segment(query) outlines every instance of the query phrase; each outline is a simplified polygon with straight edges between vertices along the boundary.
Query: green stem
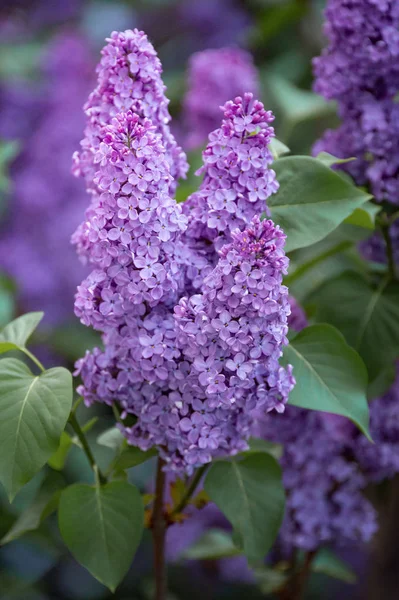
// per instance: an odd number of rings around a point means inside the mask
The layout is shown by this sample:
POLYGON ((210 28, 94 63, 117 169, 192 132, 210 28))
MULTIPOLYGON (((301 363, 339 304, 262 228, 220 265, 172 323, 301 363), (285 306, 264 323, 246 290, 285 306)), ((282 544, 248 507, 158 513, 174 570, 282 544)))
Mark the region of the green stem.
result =
POLYGON ((386 245, 386 250, 388 265, 388 269, 389 275, 391 279, 395 279, 396 275, 395 268, 395 262, 393 252, 392 241, 390 235, 389 229, 389 225, 382 225, 382 232, 386 245))
POLYGON ((181 513, 185 508, 189 502, 196 489, 207 469, 209 465, 204 465, 198 469, 194 475, 189 486, 186 491, 182 498, 176 507, 172 510, 171 516, 181 513))
POLYGON ((29 350, 25 348, 21 348, 25 354, 27 356, 31 359, 42 372, 45 372, 45 368, 42 364, 29 350))
POLYGON ((165 463, 159 456, 157 468, 155 497, 152 518, 152 528, 154 552, 155 595, 153 600, 166 600, 167 588, 167 576, 165 558, 165 548, 166 522, 164 512, 164 498, 166 478, 163 468, 165 463))
POLYGON ((301 277, 308 271, 318 264, 322 262, 328 258, 334 255, 344 251, 348 249, 353 245, 352 242, 344 241, 339 244, 310 260, 297 268, 295 272, 291 275, 287 276, 284 281, 284 284, 288 286, 301 277))
POLYGON ((82 429, 79 424, 74 412, 71 412, 69 419, 69 422, 76 434, 79 440, 88 460, 90 465, 98 479, 100 484, 105 484, 107 481, 107 479, 101 471, 96 463, 94 456, 87 441, 86 437, 82 429))

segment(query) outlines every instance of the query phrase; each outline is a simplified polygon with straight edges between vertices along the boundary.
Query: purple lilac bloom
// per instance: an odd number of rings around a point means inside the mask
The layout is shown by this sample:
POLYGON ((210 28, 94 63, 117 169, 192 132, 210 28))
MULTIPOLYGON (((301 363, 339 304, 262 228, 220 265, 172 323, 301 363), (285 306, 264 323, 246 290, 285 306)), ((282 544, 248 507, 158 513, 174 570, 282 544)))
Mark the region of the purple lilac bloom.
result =
POLYGON ((250 223, 254 216, 267 212, 266 199, 278 190, 278 183, 275 178, 275 173, 269 166, 273 159, 268 145, 275 133, 270 123, 275 119, 270 111, 265 111, 263 104, 253 98, 253 94, 249 93, 226 103, 223 109, 224 118, 221 127, 210 134, 208 144, 203 154, 203 165, 197 174, 203 174, 203 180, 198 190, 191 195, 183 205, 183 212, 188 216, 188 227, 180 249, 182 262, 188 265, 188 276, 194 288, 198 288, 209 269, 216 264, 218 250, 231 241, 231 232, 238 228, 242 230, 250 223))
MULTIPOLYGON (((149 120, 129 110, 113 117, 110 123, 98 129, 94 148, 86 148, 97 170, 88 188, 94 191, 92 203, 78 234, 81 253, 95 268, 77 291, 75 309, 82 322, 103 332, 104 351, 96 349, 78 362, 77 371, 84 381, 79 390, 88 405, 96 401, 111 404, 116 401, 123 411, 122 419, 132 414, 134 424, 121 427, 129 442, 143 449, 158 446, 169 470, 189 473, 215 456, 228 456, 246 448, 255 410, 283 410, 294 381, 291 367, 281 368, 278 362, 287 341, 288 290, 281 282, 289 264, 284 252, 285 234, 269 220, 261 222, 253 215, 252 202, 236 172, 224 172, 225 186, 217 185, 222 196, 234 187, 234 197, 227 200, 240 205, 240 223, 245 231, 227 232, 223 239, 231 241, 217 253, 215 249, 199 294, 189 297, 191 287, 191 262, 182 260, 182 246, 195 255, 204 238, 186 237, 187 219, 180 206, 169 195, 172 179, 167 147, 159 129, 149 120), (252 208, 245 211, 245 199, 252 208)), ((243 154, 242 160, 255 161, 257 165, 246 169, 261 178, 263 166, 269 178, 267 142, 273 133, 267 125, 273 116, 249 95, 226 104, 224 126, 213 135, 243 154), (255 144, 246 143, 250 133, 255 144)), ((212 173, 207 175, 208 189, 212 191, 212 173)), ((211 143, 207 154, 217 151, 211 143)))
POLYGON ((363 436, 358 436, 355 450, 356 456, 362 469, 370 480, 379 482, 384 479, 392 477, 399 472, 399 366, 398 364, 396 379, 389 391, 381 397, 373 400, 370 405, 370 429, 374 444, 370 444, 363 436))
POLYGON ((165 87, 161 78, 162 68, 159 58, 144 32, 135 29, 122 32, 113 32, 102 52, 102 58, 97 68, 98 78, 97 86, 90 96, 85 106, 85 111, 88 119, 81 151, 75 155, 75 174, 85 176, 87 186, 96 191, 93 181, 101 154, 102 127, 110 124, 113 118, 119 114, 131 111, 135 113, 142 119, 150 119, 157 132, 161 135, 172 177, 170 181, 170 192, 174 191, 178 178, 185 177, 188 167, 185 154, 177 144, 169 128, 170 116, 168 109, 168 101, 165 95, 165 87))
POLYGON ((291 312, 288 318, 288 327, 297 332, 301 331, 303 329, 307 326, 307 318, 305 313, 303 309, 297 302, 293 296, 289 296, 289 301, 291 312))
POLYGON ((74 288, 84 275, 84 269, 77 268, 75 254, 69 240, 79 221, 82 210, 87 202, 83 186, 70 173, 70 156, 77 144, 84 124, 81 113, 81 106, 88 91, 92 66, 90 53, 85 41, 75 33, 64 33, 54 40, 47 53, 44 64, 44 82, 42 88, 35 92, 33 118, 28 120, 21 105, 22 115, 14 108, 14 126, 7 124, 5 133, 21 139, 22 151, 12 168, 13 189, 9 202, 9 211, 0 239, 0 264, 17 282, 20 303, 24 311, 44 309, 48 322, 55 324, 72 316, 74 288))
MULTIPOLYGON (((161 138, 150 121, 128 111, 113 118, 110 124, 101 130, 102 137, 94 161, 99 167, 94 178, 95 184, 99 191, 97 202, 93 203, 84 224, 85 241, 84 254, 95 269, 79 287, 74 310, 83 323, 104 332, 109 328, 122 327, 127 324, 136 328, 136 319, 161 302, 170 304, 177 300, 180 272, 174 258, 174 245, 179 233, 186 228, 186 219, 181 213, 181 209, 168 194, 171 178, 166 154, 161 142, 161 138)), ((145 359, 149 358, 148 351, 156 342, 146 342, 148 337, 143 330, 139 337, 141 345, 145 345, 145 359)))
POLYGON ((250 435, 255 411, 283 410, 294 381, 290 367, 282 368, 278 363, 286 338, 289 307, 287 289, 280 283, 289 263, 283 252, 285 236, 271 221, 254 220, 252 226, 233 234, 233 243, 222 248, 218 264, 205 280, 201 294, 180 300, 173 315, 165 304, 159 304, 150 312, 141 305, 123 304, 117 314, 110 312, 107 298, 106 316, 101 315, 103 292, 108 280, 103 271, 95 271, 92 275, 97 278, 86 300, 86 285, 77 296, 77 313, 95 325, 108 326, 104 338, 105 352, 96 350, 78 362, 77 368, 85 384, 79 389, 88 404, 98 400, 110 404, 117 399, 125 413, 137 416, 137 424, 123 429, 129 442, 145 450, 157 444, 170 470, 189 472, 217 456, 235 454, 247 447, 246 440, 250 435), (226 275, 225 269, 233 257, 235 265, 226 275))
POLYGON ((258 75, 251 55, 246 51, 236 48, 221 48, 213 50, 207 50, 194 54, 189 61, 188 82, 188 89, 183 104, 183 119, 187 133, 186 142, 187 148, 192 149, 201 146, 206 140, 210 132, 218 127, 220 120, 220 108, 229 99, 250 91, 257 97, 259 90, 258 75))
POLYGON ((248 13, 244 10, 242 5, 236 0, 201 0, 201 2, 193 2, 189 0, 183 0, 180 4, 178 17, 179 21, 184 25, 185 31, 190 33, 187 40, 188 45, 196 49, 213 48, 239 43, 244 41, 245 35, 248 31, 251 21, 248 13))
MULTIPOLYGON (((357 185, 366 185, 378 201, 385 201, 399 205, 399 105, 397 101, 399 85, 399 3, 395 0, 329 0, 327 5, 325 30, 329 43, 322 55, 314 60, 315 90, 327 99, 335 99, 338 104, 338 111, 342 124, 336 131, 328 130, 315 146, 314 152, 326 151, 339 157, 356 157, 356 161, 340 166, 353 176, 357 185)), ((384 244, 378 233, 372 237, 369 243, 363 243, 361 248, 366 257, 379 262, 384 244)), ((397 237, 394 225, 391 236, 395 242, 397 237)), ((399 246, 394 246, 395 255, 399 253, 399 246)))
POLYGON ((289 406, 283 415, 271 414, 263 418, 259 425, 258 434, 268 440, 284 444, 284 450, 281 462, 283 470, 283 481, 287 497, 286 511, 278 543, 287 555, 295 548, 311 551, 327 543, 344 546, 353 542, 368 542, 377 529, 377 515, 371 503, 364 497, 363 491, 369 481, 359 467, 354 454, 352 436, 347 432, 343 435, 336 435, 335 421, 343 421, 343 427, 353 427, 345 418, 304 410, 289 406))

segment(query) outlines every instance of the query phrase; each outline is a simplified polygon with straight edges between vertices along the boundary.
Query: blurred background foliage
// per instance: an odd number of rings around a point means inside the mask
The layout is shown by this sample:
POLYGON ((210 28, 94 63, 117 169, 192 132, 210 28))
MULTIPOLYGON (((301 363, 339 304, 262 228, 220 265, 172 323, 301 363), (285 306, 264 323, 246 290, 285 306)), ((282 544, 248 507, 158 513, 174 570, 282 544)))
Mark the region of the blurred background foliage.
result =
MULTIPOLYGON (((322 28, 323 0, 2 0, 0 7, 0 220, 0 235, 7 231, 7 215, 12 206, 19 169, 36 135, 44 135, 35 116, 37 105, 50 90, 43 91, 43 61, 57 36, 66 31, 78 32, 87 42, 92 56, 93 70, 105 37, 113 30, 138 27, 146 31, 157 50, 164 67, 164 80, 168 88, 171 114, 178 125, 186 86, 187 60, 194 51, 227 46, 238 46, 248 49, 253 54, 261 82, 261 99, 276 115, 275 126, 277 137, 296 154, 308 154, 312 145, 325 129, 336 124, 335 107, 312 93, 311 58, 319 53, 323 43, 322 28)), ((72 559, 61 542, 55 520, 51 517, 37 529, 0 548, 0 599, 5 600, 104 600, 111 597, 109 592, 72 559)), ((170 569, 170 600, 212 600, 259 599, 269 597, 270 574, 260 573, 257 581, 240 581, 239 572, 223 579, 215 561, 175 562, 170 569)), ((21 491, 11 506, 0 489, 0 539, 15 525, 14 532, 20 527, 19 514, 29 506, 27 529, 36 523, 41 510, 45 488, 54 477, 64 477, 69 481, 90 481, 91 472, 77 442, 73 440, 72 448, 62 456, 55 457, 51 464, 21 491), (66 459, 66 467, 61 476, 56 467, 66 459)), ((73 299, 71 295, 65 318, 49 322, 40 330, 34 341, 49 367, 54 359, 72 368, 75 360, 99 342, 94 332, 81 326, 73 316, 73 299)), ((152 594, 150 542, 145 540, 128 576, 113 597, 121 600, 147 600, 152 594)), ((112 450, 96 442, 99 433, 112 425, 113 419, 105 407, 97 406, 89 410, 79 407, 81 422, 88 423, 89 437, 100 465, 106 465, 112 456, 112 450)), ((32 307, 25 304, 17 283, 4 271, 0 271, 0 326, 32 307)), ((304 302, 326 277, 326 272, 339 274, 354 258, 333 254, 319 269, 316 264, 307 280, 307 288, 293 284, 293 293, 304 302)), ((307 598, 355 598, 357 592, 340 582, 321 574, 313 573, 307 598)), ((202 164, 199 150, 189 156, 191 168, 189 178, 178 190, 178 200, 184 200, 198 184, 193 172, 202 164)), ((154 466, 151 461, 134 469, 134 482, 144 490, 148 488, 154 466)), ((349 583, 353 583, 353 573, 339 570, 339 565, 326 559, 327 566, 318 568, 349 583)), ((294 253, 293 263, 301 264, 310 258, 306 249, 294 253)), ((362 557, 351 555, 352 566, 360 574, 362 569, 362 557)), ((322 242, 327 251, 341 241, 328 238, 322 242)), ((64 193, 55 179, 51 192, 55 197, 64 193)), ((60 152, 61 136, 52 152, 60 152)), ((40 224, 33 219, 29 226, 34 229, 40 224)), ((69 179, 69 166, 65 166, 65 179, 69 179)), ((78 110, 70 104, 65 110, 78 110)))

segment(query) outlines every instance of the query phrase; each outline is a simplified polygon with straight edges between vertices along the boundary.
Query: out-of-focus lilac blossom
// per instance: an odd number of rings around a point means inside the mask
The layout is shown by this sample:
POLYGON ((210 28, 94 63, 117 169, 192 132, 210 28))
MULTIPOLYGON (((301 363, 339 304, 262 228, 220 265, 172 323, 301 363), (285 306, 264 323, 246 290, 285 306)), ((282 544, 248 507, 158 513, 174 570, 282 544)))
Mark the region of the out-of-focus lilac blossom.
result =
POLYGON ((201 2, 193 2, 189 0, 184 0, 180 2, 179 11, 179 18, 185 29, 189 34, 187 42, 194 50, 199 50, 207 48, 217 48, 232 44, 243 43, 245 40, 245 36, 251 23, 249 14, 245 12, 242 5, 235 0, 201 0, 201 2))
POLYGON ((247 92, 251 92, 257 97, 259 90, 258 75, 251 55, 246 51, 233 47, 205 51, 194 54, 190 59, 187 81, 188 89, 183 104, 183 115, 184 125, 187 133, 185 142, 188 149, 192 149, 200 146, 207 140, 209 133, 218 127, 220 120, 220 106, 224 105, 226 101, 237 96, 242 96, 247 92))
MULTIPOLYGON (((327 99, 335 99, 338 104, 338 112, 343 124, 335 131, 328 130, 314 148, 314 152, 326 151, 339 157, 356 157, 357 160, 340 166, 353 176, 358 185, 367 185, 378 201, 386 201, 399 205, 399 106, 397 99, 399 88, 399 3, 395 0, 386 0, 379 2, 375 0, 330 0, 327 4, 325 30, 329 43, 322 55, 314 60, 315 90, 327 99)), ((379 235, 374 235, 368 243, 362 244, 362 250, 366 257, 380 262, 383 243, 379 235)), ((399 246, 394 245, 394 254, 399 253, 399 246)), ((391 236, 396 242, 396 235, 394 227, 391 236)))
POLYGON ((359 184, 367 183, 378 200, 387 200, 395 204, 399 202, 399 179, 397 175, 399 163, 398 135, 399 131, 399 106, 395 100, 399 89, 399 4, 394 0, 376 2, 372 0, 329 0, 327 5, 325 31, 330 43, 321 56, 313 61, 316 78, 315 90, 328 99, 335 99, 338 103, 338 112, 344 124, 336 131, 327 133, 317 145, 317 151, 323 149, 340 157, 356 156, 358 161, 342 166, 353 174, 359 184))
POLYGON ((293 296, 289 296, 289 301, 291 312, 288 318, 288 326, 295 331, 298 332, 307 326, 307 318, 305 313, 303 309, 297 302, 293 296))
POLYGON ((2 0, 0 8, 0 31, 3 39, 10 40, 18 39, 25 42, 26 38, 48 27, 66 25, 74 20, 78 17, 83 5, 83 0, 2 0))
POLYGON ((373 400, 370 405, 370 429, 374 444, 368 443, 366 439, 360 436, 356 444, 355 453, 361 467, 371 481, 381 481, 384 479, 392 477, 399 472, 399 366, 398 364, 396 379, 389 391, 381 397, 373 400))
POLYGON ((287 555, 295 548, 306 550, 314 550, 325 544, 346 545, 352 542, 368 542, 377 529, 377 520, 376 513, 370 502, 364 497, 363 491, 369 481, 361 470, 354 455, 351 431, 351 424, 341 417, 291 407, 287 407, 284 415, 272 414, 265 416, 260 423, 258 433, 268 440, 284 444, 284 450, 281 462, 283 473, 283 481, 287 496, 286 513, 280 533, 279 544, 287 555), (339 419, 343 421, 343 426, 349 425, 349 430, 343 435, 336 435, 334 422, 339 419))
MULTIPOLYGON (((44 310, 49 323, 57 323, 72 315, 74 288, 85 272, 77 267, 73 249, 70 244, 70 237, 78 222, 83 208, 87 202, 83 186, 70 173, 70 158, 80 136, 82 125, 81 105, 87 93, 92 65, 90 54, 85 41, 74 33, 65 33, 55 40, 49 49, 44 65, 45 82, 38 101, 41 111, 35 111, 33 120, 27 119, 23 110, 21 116, 15 115, 15 134, 24 142, 23 152, 12 169, 13 193, 9 201, 9 214, 0 237, 0 265, 17 281, 20 303, 24 310, 44 310)), ((8 125, 6 133, 11 136, 14 132, 8 125)))

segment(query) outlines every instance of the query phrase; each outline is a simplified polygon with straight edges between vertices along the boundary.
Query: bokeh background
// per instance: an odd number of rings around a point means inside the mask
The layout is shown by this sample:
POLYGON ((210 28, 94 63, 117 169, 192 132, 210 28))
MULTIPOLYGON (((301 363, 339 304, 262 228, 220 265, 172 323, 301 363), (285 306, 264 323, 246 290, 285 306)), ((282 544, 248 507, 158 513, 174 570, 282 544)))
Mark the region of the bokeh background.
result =
MULTIPOLYGON (((323 44, 322 23, 324 0, 2 0, 0 4, 0 326, 25 311, 45 310, 44 322, 33 342, 45 365, 62 363, 72 368, 75 360, 98 341, 94 333, 81 326, 73 314, 73 298, 76 286, 84 278, 85 268, 79 262, 69 239, 82 218, 89 201, 82 182, 71 175, 72 153, 78 149, 84 126, 83 105, 95 82, 95 68, 104 39, 114 30, 144 28, 162 60, 175 135, 188 154, 191 167, 188 179, 178 190, 178 199, 184 199, 197 185, 194 174, 205 139, 200 131, 193 137, 190 107, 199 98, 209 112, 209 121, 227 97, 216 93, 225 70, 216 75, 211 94, 192 88, 188 67, 207 68, 192 59, 192 54, 211 49, 245 48, 254 60, 253 84, 266 107, 274 111, 276 135, 295 153, 306 154, 325 129, 336 125, 335 106, 312 93, 312 57, 318 55, 323 44)), ((33 533, 0 548, 0 598, 28 600, 97 600, 111 598, 110 593, 74 561, 61 543, 55 521, 50 519, 33 533)), ((170 563, 170 600, 262 599, 268 597, 268 582, 254 579, 241 559, 199 562, 182 558, 187 547, 208 526, 220 525, 219 518, 206 509, 200 518, 171 532, 168 548, 170 563)), ((345 554, 360 582, 356 587, 348 574, 348 585, 313 573, 306 598, 364 598, 364 564, 370 550, 348 549, 345 554)), ((152 598, 150 541, 145 539, 128 577, 113 597, 123 600, 152 598)), ((0 538, 8 531, 23 509, 33 503, 45 475, 41 474, 22 490, 11 507, 0 489, 0 538)), ((90 422, 89 436, 100 464, 107 464, 112 451, 96 442, 97 434, 113 422, 105 407, 89 410, 82 409, 82 420, 90 422)), ((77 446, 69 454, 63 476, 70 482, 92 478, 84 455, 77 446)), ((146 491, 151 480, 153 465, 148 463, 134 470, 133 481, 146 491)), ((239 94, 242 77, 233 82, 227 96, 239 94)))

